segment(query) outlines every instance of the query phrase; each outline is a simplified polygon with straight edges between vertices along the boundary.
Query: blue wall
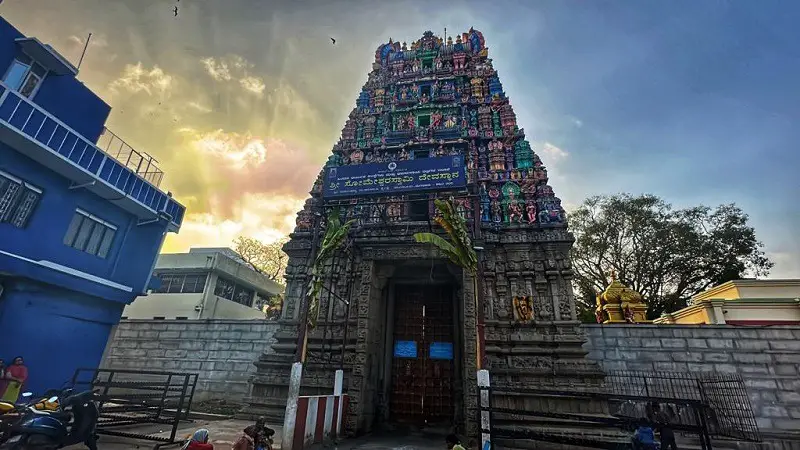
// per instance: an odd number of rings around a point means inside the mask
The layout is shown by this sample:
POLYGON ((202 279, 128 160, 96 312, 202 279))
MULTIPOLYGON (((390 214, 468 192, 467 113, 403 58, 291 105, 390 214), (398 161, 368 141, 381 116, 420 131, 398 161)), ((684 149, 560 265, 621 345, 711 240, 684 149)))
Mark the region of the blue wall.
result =
MULTIPOLYGON (((39 201, 24 228, 17 228, 8 223, 0 223, 0 284, 3 288, 0 298, 0 357, 8 361, 16 355, 23 355, 30 372, 29 382, 25 389, 37 392, 60 387, 71 378, 77 368, 96 368, 100 363, 111 329, 120 319, 124 306, 145 292, 168 225, 164 219, 143 223, 135 216, 117 205, 115 198, 103 198, 82 188, 70 189, 70 180, 38 163, 0 141, 0 170, 43 190, 39 201), (67 246, 63 240, 76 209, 81 209, 115 226, 117 231, 107 257, 101 258, 67 246)), ((57 76, 48 75, 32 100, 91 141, 97 140, 110 110, 109 106, 71 75, 57 76)), ((22 35, 0 17, 0 76, 4 73, 19 50, 13 41, 22 35)))
MULTIPOLYGON (((69 75, 57 76, 49 73, 39 90, 32 100, 92 142, 96 142, 103 128, 111 108, 101 99, 73 76, 69 75)), ((25 36, 5 20, 0 17, 0 77, 3 76, 19 50, 14 40, 25 36)))
POLYGON ((7 362, 16 356, 23 356, 29 369, 29 379, 24 389, 41 394, 48 389, 60 387, 71 378, 77 368, 94 368, 99 366, 112 326, 118 322, 124 305, 33 282, 16 279, 0 279, 5 289, 0 301, 0 357, 7 362))
MULTIPOLYGON (((33 260, 47 260, 121 284, 132 287, 134 291, 130 296, 146 292, 150 272, 158 253, 166 226, 163 221, 139 226, 137 218, 109 201, 83 189, 69 190, 70 182, 65 178, 37 164, 28 158, 0 143, 0 169, 36 186, 44 191, 38 205, 32 215, 26 228, 21 229, 0 222, 0 250, 20 255, 33 260), (62 242, 76 208, 82 209, 116 226, 117 230, 109 255, 104 259, 67 246, 62 242)), ((70 288, 83 291, 80 287, 69 286, 70 288)), ((134 298, 125 298, 120 300, 129 302, 134 298)))

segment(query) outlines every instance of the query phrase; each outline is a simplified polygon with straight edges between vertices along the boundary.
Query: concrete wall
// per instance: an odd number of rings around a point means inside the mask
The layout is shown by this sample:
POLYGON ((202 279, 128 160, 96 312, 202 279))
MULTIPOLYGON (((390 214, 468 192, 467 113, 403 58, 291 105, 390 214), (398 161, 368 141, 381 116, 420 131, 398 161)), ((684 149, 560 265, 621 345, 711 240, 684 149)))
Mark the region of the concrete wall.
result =
POLYGON ((189 319, 197 319, 199 314, 196 308, 204 303, 204 293, 149 293, 148 295, 137 297, 131 304, 126 306, 122 315, 127 319, 152 319, 155 317, 163 317, 166 319, 175 319, 179 317, 185 317, 189 319))
POLYGON ((776 327, 748 327, 697 325, 585 325, 584 329, 590 341, 583 347, 590 351, 589 358, 598 360, 605 370, 629 370, 699 372, 707 371, 740 373, 744 379, 759 426, 762 430, 779 431, 800 431, 800 326, 776 327))
POLYGON ((126 320, 120 322, 110 340, 102 364, 105 369, 158 370, 199 373, 195 400, 220 399, 241 403, 249 393, 249 379, 255 371, 253 363, 264 351, 268 351, 278 324, 269 320, 126 320))

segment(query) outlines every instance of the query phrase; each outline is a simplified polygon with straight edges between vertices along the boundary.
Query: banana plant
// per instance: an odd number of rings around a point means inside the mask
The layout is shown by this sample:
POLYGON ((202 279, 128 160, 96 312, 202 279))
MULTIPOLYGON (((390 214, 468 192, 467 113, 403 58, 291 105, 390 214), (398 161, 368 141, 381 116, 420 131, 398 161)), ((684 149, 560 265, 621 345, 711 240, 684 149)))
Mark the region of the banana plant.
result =
POLYGON ((332 210, 328 217, 326 229, 312 267, 312 276, 309 283, 307 296, 309 308, 308 321, 309 328, 313 329, 316 325, 318 320, 320 309, 320 299, 323 288, 326 268, 344 242, 349 232, 351 226, 355 220, 350 220, 344 223, 341 221, 339 209, 332 210))
POLYGON ((483 369, 483 351, 484 341, 482 335, 480 313, 478 299, 478 279, 477 275, 478 261, 477 255, 471 240, 465 219, 456 210, 453 199, 445 200, 436 199, 434 203, 438 214, 433 220, 443 228, 448 238, 446 239, 436 234, 428 232, 414 233, 415 242, 433 245, 446 255, 451 262, 472 274, 472 291, 475 310, 479 315, 476 325, 475 333, 476 337, 476 355, 477 369, 483 369))
POLYGON ((476 274, 478 261, 476 253, 473 247, 465 219, 458 213, 452 199, 446 200, 435 199, 434 203, 438 213, 434 220, 445 232, 448 238, 446 239, 435 233, 426 232, 414 233, 415 242, 432 245, 440 250, 454 264, 469 271, 472 275, 476 274))

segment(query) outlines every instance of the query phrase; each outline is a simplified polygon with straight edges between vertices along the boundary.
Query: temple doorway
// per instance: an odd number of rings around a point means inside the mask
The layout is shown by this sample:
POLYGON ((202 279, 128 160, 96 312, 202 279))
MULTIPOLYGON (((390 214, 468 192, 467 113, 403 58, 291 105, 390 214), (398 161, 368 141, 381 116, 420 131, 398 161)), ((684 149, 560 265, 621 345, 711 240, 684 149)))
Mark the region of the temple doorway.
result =
POLYGON ((394 318, 386 324, 391 328, 391 368, 391 379, 389 387, 389 420, 394 423, 422 427, 452 426, 455 421, 455 412, 460 400, 456 398, 460 390, 457 364, 458 342, 455 288, 453 284, 415 284, 394 284, 394 318))

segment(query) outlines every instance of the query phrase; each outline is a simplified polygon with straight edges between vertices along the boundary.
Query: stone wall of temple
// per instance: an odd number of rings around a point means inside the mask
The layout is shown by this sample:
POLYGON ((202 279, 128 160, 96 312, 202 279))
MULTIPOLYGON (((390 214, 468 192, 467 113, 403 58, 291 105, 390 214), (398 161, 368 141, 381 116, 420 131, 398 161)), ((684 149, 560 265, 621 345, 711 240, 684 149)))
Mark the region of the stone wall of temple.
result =
POLYGON ((199 374, 195 395, 195 401, 218 399, 236 403, 244 402, 249 393, 249 382, 255 371, 253 363, 260 355, 272 353, 271 344, 275 342, 273 337, 278 327, 276 322, 261 320, 124 320, 118 325, 109 340, 101 367, 105 369, 171 371, 199 374))
POLYGON ((584 329, 589 340, 584 346, 589 358, 598 361, 605 370, 623 370, 739 373, 744 379, 759 427, 764 431, 800 431, 800 327, 748 327, 692 325, 584 325, 584 329))

